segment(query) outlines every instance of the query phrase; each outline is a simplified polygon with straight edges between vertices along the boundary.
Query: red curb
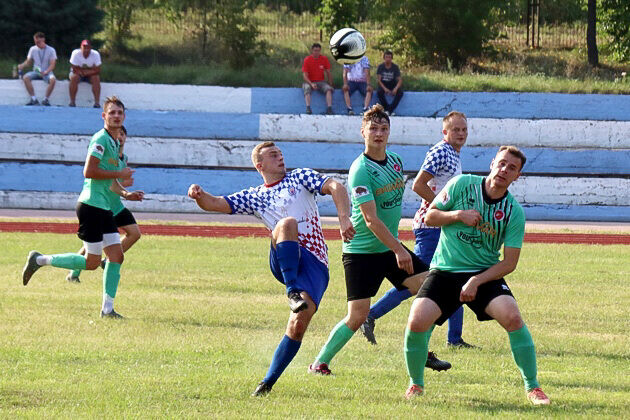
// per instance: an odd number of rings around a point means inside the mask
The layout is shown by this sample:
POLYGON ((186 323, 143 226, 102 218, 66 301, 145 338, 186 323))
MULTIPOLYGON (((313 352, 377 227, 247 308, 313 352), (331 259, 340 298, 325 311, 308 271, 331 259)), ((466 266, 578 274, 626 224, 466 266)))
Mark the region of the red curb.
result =
MULTIPOLYGON (((215 226, 193 225, 141 225, 142 233, 148 235, 181 236, 212 237, 224 237, 228 238, 245 237, 269 237, 269 232, 265 227, 251 226, 215 226)), ((605 245, 615 244, 630 245, 630 234, 594 234, 572 233, 526 233, 524 242, 536 243, 600 244, 605 245)), ((0 232, 21 232, 69 234, 76 233, 78 225, 74 223, 24 222, 0 222, 0 232)), ((337 229, 324 229, 325 239, 334 240, 342 239, 337 229)), ((413 231, 404 230, 399 233, 400 240, 415 240, 413 231)))

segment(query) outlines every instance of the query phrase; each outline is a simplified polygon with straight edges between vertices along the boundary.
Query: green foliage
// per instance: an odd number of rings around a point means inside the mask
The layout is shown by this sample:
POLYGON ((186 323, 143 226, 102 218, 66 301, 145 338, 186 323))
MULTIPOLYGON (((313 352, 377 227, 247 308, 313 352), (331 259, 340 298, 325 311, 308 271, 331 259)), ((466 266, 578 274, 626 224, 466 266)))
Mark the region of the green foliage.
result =
POLYGON ((630 3, 626 0, 602 0, 601 5, 602 14, 600 15, 603 29, 610 35, 611 39, 609 47, 613 52, 615 58, 620 61, 626 61, 630 60, 630 3))
POLYGON ((351 27, 358 22, 358 4, 357 0, 322 0, 321 5, 319 10, 318 23, 324 34, 325 39, 329 38, 335 32, 340 29, 347 27, 351 27))
POLYGON ((114 52, 120 52, 125 50, 127 41, 132 38, 131 25, 133 21, 134 12, 140 8, 148 4, 148 0, 99 0, 100 6, 105 13, 106 46, 114 52))
POLYGON ((257 40, 259 33, 251 8, 254 5, 246 0, 156 0, 156 4, 161 7, 174 22, 183 27, 190 24, 188 17, 193 16, 192 25, 192 34, 199 44, 200 59, 212 57, 216 61, 227 61, 233 69, 252 66, 256 58, 264 53, 264 43, 257 40))
POLYGON ((403 54, 404 61, 410 63, 419 62, 459 69, 466 63, 467 59, 481 54, 487 42, 497 35, 493 11, 503 5, 503 0, 480 0, 473 2, 466 0, 445 0, 438 2, 431 0, 412 0, 408 1, 388 0, 379 0, 379 6, 391 13, 388 23, 388 30, 381 43, 390 45, 403 54))
POLYGON ((33 34, 38 31, 45 33, 48 44, 54 47, 59 55, 68 55, 73 49, 78 48, 82 39, 91 37, 102 29, 101 21, 104 13, 97 9, 95 2, 91 0, 22 0, 18 1, 0 1, 0 50, 3 55, 15 58, 24 58, 29 47, 33 45, 33 34))

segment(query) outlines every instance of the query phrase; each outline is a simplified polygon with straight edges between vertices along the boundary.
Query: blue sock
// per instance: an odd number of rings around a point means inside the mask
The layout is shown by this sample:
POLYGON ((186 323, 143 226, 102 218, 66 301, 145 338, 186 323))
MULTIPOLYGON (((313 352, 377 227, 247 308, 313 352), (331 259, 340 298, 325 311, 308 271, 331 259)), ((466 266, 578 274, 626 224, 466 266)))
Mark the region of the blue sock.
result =
POLYGON ((375 304, 371 306, 370 311, 368 316, 374 319, 378 319, 396 307, 403 301, 407 299, 412 296, 411 292, 407 289, 402 290, 398 290, 394 287, 385 293, 375 304))
POLYGON ((276 248, 278 263, 279 263, 286 288, 287 294, 293 291, 300 291, 295 288, 295 283, 297 279, 300 255, 300 250, 298 242, 292 241, 284 241, 276 244, 276 248))
POLYGON ((462 339, 462 332, 464 313, 464 309, 462 305, 458 310, 454 312, 448 320, 448 332, 447 339, 449 343, 459 343, 462 339))
POLYGON ((269 369, 263 381, 272 386, 278 379, 297 353, 301 345, 301 341, 296 341, 291 339, 285 334, 275 351, 275 352, 269 369))

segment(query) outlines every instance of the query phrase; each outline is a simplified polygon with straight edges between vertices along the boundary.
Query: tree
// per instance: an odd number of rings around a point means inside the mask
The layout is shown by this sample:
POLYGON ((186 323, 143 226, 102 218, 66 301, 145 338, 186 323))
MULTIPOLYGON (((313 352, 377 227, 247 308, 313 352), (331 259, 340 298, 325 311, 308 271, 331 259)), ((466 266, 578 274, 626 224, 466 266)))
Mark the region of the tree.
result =
POLYGON ((105 20, 106 40, 106 44, 113 52, 120 52, 126 50, 126 43, 132 36, 131 27, 134 11, 148 4, 148 0, 100 0, 99 5, 106 14, 105 20))
POLYGON ((378 0, 375 8, 381 11, 380 17, 388 21, 388 30, 381 43, 388 44, 403 54, 407 61, 416 61, 445 66, 449 65, 457 69, 464 65, 469 57, 480 55, 486 43, 497 35, 494 12, 506 3, 501 0, 444 0, 440 1, 430 0, 378 0))
POLYGON ((587 47, 588 61, 590 65, 595 67, 599 65, 598 58, 598 52, 596 38, 596 0, 588 0, 587 11, 587 47))
POLYGON ((630 60, 630 2, 627 0, 601 0, 602 20, 602 27, 611 36, 612 40, 609 46, 613 52, 614 57, 618 60, 622 61, 626 61, 630 60))
POLYGON ((347 27, 351 27, 358 22, 358 4, 357 0, 322 0, 319 12, 318 20, 320 28, 323 32, 326 38, 330 37, 338 30, 347 27))
POLYGON ((38 31, 44 32, 48 43, 56 49, 58 55, 68 55, 73 49, 78 47, 82 39, 91 38, 93 34, 102 30, 102 23, 103 13, 92 0, 22 0, 18 1, 0 1, 0 49, 2 55, 18 59, 24 57, 28 49, 33 43, 33 34, 38 31))

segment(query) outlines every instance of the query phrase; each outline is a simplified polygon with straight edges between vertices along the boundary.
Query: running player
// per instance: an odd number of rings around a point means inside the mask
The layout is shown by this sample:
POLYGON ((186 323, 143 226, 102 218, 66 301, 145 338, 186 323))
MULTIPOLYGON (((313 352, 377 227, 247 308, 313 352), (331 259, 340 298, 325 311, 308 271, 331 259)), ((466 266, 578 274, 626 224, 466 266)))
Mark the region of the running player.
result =
MULTIPOLYGON (((113 214, 115 223, 117 227, 125 232, 125 236, 121 240, 122 249, 124 253, 140 239, 141 235, 140 229, 131 211, 124 206, 121 201, 121 197, 127 199, 127 197, 138 198, 140 202, 144 196, 144 191, 139 191, 129 192, 125 188, 133 185, 133 178, 129 178, 124 180, 114 180, 110 188, 111 194, 109 194, 110 200, 110 207, 113 214)), ((127 167, 128 158, 124 151, 124 147, 127 137, 127 129, 122 125, 118 139, 120 146, 119 154, 120 164, 122 168, 127 167)), ((69 282, 79 283, 81 270, 77 269, 69 272, 66 278, 69 282)), ((85 248, 83 247, 77 252, 81 255, 85 255, 85 248)), ((106 263, 106 259, 101 260, 101 267, 104 268, 106 263)))
POLYGON ((490 166, 490 174, 486 177, 471 175, 461 175, 451 179, 430 206, 425 218, 427 225, 442 227, 439 242, 431 266, 431 270, 411 308, 405 336, 405 358, 411 383, 405 395, 409 399, 424 393, 424 363, 431 334, 435 324, 440 325, 464 303, 475 312, 479 321, 495 319, 507 332, 513 356, 523 378, 528 398, 534 405, 549 404, 550 400, 541 389, 537 380, 536 354, 532 338, 520 314, 518 306, 503 277, 516 269, 524 236, 525 226, 524 210, 508 191, 509 185, 518 179, 526 160, 524 154, 515 146, 501 146, 490 166), (504 255, 503 259, 499 260, 502 244, 504 255))
POLYGON ((262 142, 252 150, 252 162, 264 181, 263 185, 253 187, 225 196, 212 196, 195 183, 189 187, 188 196, 196 201, 197 205, 204 210, 233 214, 246 214, 258 216, 271 232, 270 257, 270 269, 279 282, 285 285, 291 312, 285 334, 278 346, 266 375, 253 392, 252 396, 260 396, 268 393, 297 353, 309 323, 318 308, 329 281, 327 247, 325 243, 315 196, 319 194, 330 194, 337 209, 342 239, 347 241, 352 239, 355 232, 350 219, 350 205, 347 192, 344 186, 335 180, 310 169, 304 168, 295 169, 287 173, 281 150, 272 142, 262 142))
MULTIPOLYGON (((429 150, 420 169, 413 183, 413 191, 422 197, 422 202, 414 218, 413 229, 416 238, 414 252, 425 264, 430 265, 440 236, 440 228, 426 225, 424 218, 430 204, 436 196, 451 178, 462 173, 460 157, 460 151, 466 141, 468 132, 467 121, 465 114, 453 110, 443 118, 442 127, 443 139, 429 150)), ((382 298, 371 307, 367 320, 361 327, 361 331, 369 342, 376 344, 374 333, 375 320, 392 310, 405 300, 412 296, 408 289, 400 290, 393 288, 384 294, 382 298)), ((448 320, 447 345, 457 347, 470 348, 475 347, 462 339, 463 315, 463 307, 459 308, 448 320)))
MULTIPOLYGON (((33 250, 29 254, 22 275, 24 285, 26 286, 35 272, 45 264, 72 270, 95 270, 100 264, 103 250, 108 260, 104 268, 103 281, 103 298, 101 317, 114 318, 123 318, 112 308, 120 277, 120 270, 123 259, 123 254, 118 231, 110 207, 109 195, 112 181, 116 179, 130 179, 134 172, 129 168, 121 168, 119 157, 119 144, 117 139, 125 118, 124 104, 115 96, 106 99, 103 112, 104 128, 95 134, 91 140, 83 172, 85 177, 83 189, 79 197, 76 209, 79 221, 78 236, 83 242, 88 256, 72 253, 45 255, 33 250)), ((128 196, 127 199, 135 199, 139 197, 128 196)))
MULTIPOLYGON (((343 260, 347 291, 348 315, 333 328, 328 339, 315 360, 307 369, 311 373, 330 375, 329 365, 332 359, 351 338, 367 318, 370 307, 370 299, 375 296, 385 276, 399 290, 407 289, 413 294, 417 293, 429 268, 398 240, 398 229, 401 216, 401 207, 405 185, 402 159, 396 154, 386 150, 390 129, 390 121, 382 106, 377 104, 364 113, 361 131, 365 144, 364 152, 351 165, 348 180, 352 198, 352 222, 357 232, 352 240, 343 244, 343 260)), ((446 370, 451 367, 450 363, 441 361, 432 354, 427 366, 437 370, 446 370)))

